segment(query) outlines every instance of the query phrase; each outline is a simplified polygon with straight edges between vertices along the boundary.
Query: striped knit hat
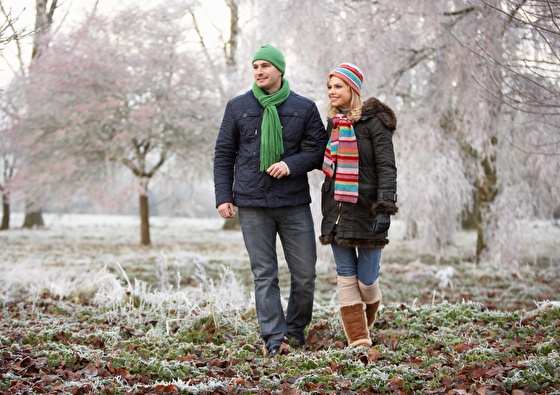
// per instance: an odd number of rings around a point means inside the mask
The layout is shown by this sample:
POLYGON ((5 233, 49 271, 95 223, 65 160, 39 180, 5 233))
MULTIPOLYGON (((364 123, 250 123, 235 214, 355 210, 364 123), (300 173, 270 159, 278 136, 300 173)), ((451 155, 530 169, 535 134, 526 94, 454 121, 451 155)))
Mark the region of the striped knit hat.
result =
POLYGON ((363 81, 363 75, 360 69, 356 65, 349 63, 343 63, 329 73, 328 78, 333 75, 339 77, 347 83, 360 95, 363 81))

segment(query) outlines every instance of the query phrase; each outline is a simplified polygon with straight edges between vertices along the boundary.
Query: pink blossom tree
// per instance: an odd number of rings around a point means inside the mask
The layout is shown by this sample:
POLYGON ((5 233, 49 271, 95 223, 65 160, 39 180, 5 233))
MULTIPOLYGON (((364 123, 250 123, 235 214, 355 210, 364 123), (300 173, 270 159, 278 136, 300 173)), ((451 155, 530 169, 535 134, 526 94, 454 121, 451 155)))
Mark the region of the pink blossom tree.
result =
MULTIPOLYGON (((35 23, 32 29, 15 27, 20 15, 12 17, 12 10, 0 5, 0 11, 6 18, 7 22, 0 27, 1 39, 2 44, 14 43, 17 55, 16 65, 12 70, 16 76, 25 76, 27 71, 22 48, 22 40, 32 34, 32 42, 31 61, 39 57, 42 49, 40 45, 48 45, 54 14, 58 6, 57 0, 35 0, 35 23)), ((44 226, 41 210, 42 199, 28 195, 26 205, 26 213, 23 225, 25 227, 44 226)), ((14 177, 15 165, 14 154, 5 150, 15 146, 8 141, 9 134, 7 128, 2 136, 4 165, 3 171, 4 177, 14 177)), ((10 124, 9 129, 13 131, 16 126, 17 119, 13 113, 21 112, 22 107, 15 109, 9 106, 10 99, 3 102, 4 116, 6 120, 6 125, 10 124)), ((3 226, 9 227, 9 218, 10 208, 8 183, 5 179, 2 192, 3 198, 3 226)))
POLYGON ((199 48, 188 41, 188 11, 166 5, 144 11, 134 7, 105 19, 92 17, 71 33, 56 37, 32 68, 28 81, 29 112, 25 122, 26 134, 35 136, 28 148, 36 160, 35 165, 50 174, 81 180, 96 177, 106 164, 119 164, 128 168, 137 180, 141 223, 141 245, 151 245, 149 221, 148 191, 150 181, 172 157, 186 159, 189 166, 197 166, 202 162, 214 135, 206 129, 212 125, 208 118, 215 95, 199 48))

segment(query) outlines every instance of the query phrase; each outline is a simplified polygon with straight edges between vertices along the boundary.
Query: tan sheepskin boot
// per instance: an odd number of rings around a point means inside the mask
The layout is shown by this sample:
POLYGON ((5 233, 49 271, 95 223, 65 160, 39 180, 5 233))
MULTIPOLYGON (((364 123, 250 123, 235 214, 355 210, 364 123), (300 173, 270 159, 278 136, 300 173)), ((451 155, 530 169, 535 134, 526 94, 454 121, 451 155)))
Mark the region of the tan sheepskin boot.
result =
POLYGON ((374 322, 377 317, 377 313, 382 299, 382 295, 380 291, 378 278, 372 285, 367 286, 360 282, 358 282, 359 288, 361 295, 362 299, 366 305, 365 311, 367 319, 367 323, 368 329, 372 329, 374 322))
POLYGON ((348 340, 349 346, 355 347, 362 346, 370 347, 372 343, 369 330, 366 323, 366 317, 364 309, 365 305, 362 303, 354 305, 341 307, 340 311, 345 333, 348 340))
POLYGON ((365 309, 368 328, 368 329, 372 330, 375 321, 377 317, 377 312, 379 308, 380 303, 379 301, 371 304, 366 304, 366 311, 365 309))
POLYGON ((346 277, 338 276, 337 281, 339 294, 340 310, 343 326, 349 345, 354 347, 361 346, 371 347, 372 342, 367 324, 365 309, 365 305, 362 301, 362 299, 358 285, 357 276, 352 276, 346 277))

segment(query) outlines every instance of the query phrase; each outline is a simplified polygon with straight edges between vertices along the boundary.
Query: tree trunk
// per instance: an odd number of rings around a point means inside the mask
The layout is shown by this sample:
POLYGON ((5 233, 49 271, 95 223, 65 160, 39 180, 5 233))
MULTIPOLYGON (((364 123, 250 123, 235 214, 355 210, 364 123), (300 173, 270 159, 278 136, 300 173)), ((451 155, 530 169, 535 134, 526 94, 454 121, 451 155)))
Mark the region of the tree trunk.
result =
POLYGON ((141 229, 141 245, 149 246, 151 244, 150 235, 149 212, 148 197, 147 193, 140 193, 139 202, 140 209, 141 229))
POLYGON ((407 219, 406 221, 406 225, 404 239, 407 240, 413 240, 418 238, 419 236, 418 226, 418 222, 412 219, 407 219))
POLYGON ((0 230, 8 230, 10 226, 10 205, 8 196, 3 194, 2 196, 3 206, 3 213, 2 222, 0 228, 0 230))
POLYGON ((44 227, 44 221, 42 215, 42 209, 34 203, 27 201, 26 203, 25 216, 24 221, 22 227, 25 228, 31 228, 44 227))
POLYGON ((477 222, 477 234, 476 257, 476 262, 479 263, 482 253, 487 247, 485 240, 484 230, 486 229, 485 222, 486 217, 489 213, 489 208, 491 204, 495 199, 497 194, 497 176, 495 168, 495 164, 496 158, 493 156, 489 158, 487 157, 480 163, 484 171, 485 178, 477 182, 476 188, 475 211, 477 222))
POLYGON ((241 228, 238 215, 236 215, 233 219, 229 219, 224 221, 224 223, 222 227, 222 230, 240 230, 241 228))
POLYGON ((461 226, 463 230, 477 230, 479 221, 477 215, 478 214, 477 207, 477 193, 476 188, 473 194, 473 208, 465 207, 465 208, 462 214, 461 226))
POLYGON ((476 229, 477 233, 476 250, 476 263, 479 264, 482 252, 486 247, 484 239, 484 230, 483 221, 482 208, 481 202, 479 198, 479 188, 477 185, 477 196, 474 205, 475 205, 474 209, 476 217, 476 229))
POLYGON ((29 228, 44 227, 44 221, 42 216, 42 212, 43 211, 39 210, 38 211, 28 212, 25 213, 24 223, 23 223, 22 227, 25 228, 29 228))
MULTIPOLYGON (((39 57, 43 49, 47 47, 48 44, 45 39, 49 33, 50 27, 53 21, 53 15, 57 7, 58 0, 54 0, 50 2, 50 8, 45 0, 36 0, 35 29, 33 36, 33 41, 31 57, 32 62, 39 57)), ((30 209, 32 210, 27 209, 33 205, 28 204, 26 210, 24 221, 22 227, 25 228, 44 227, 44 221, 42 215, 42 207, 30 209)))

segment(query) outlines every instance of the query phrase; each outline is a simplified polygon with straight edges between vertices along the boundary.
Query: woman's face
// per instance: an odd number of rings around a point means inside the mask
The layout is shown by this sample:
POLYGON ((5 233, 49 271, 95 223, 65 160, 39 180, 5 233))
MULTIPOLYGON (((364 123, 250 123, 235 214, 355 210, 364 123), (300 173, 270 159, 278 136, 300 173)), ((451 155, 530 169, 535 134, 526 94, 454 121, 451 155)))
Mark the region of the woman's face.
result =
POLYGON ((351 89, 347 83, 339 77, 335 76, 331 76, 327 83, 328 95, 330 102, 332 105, 341 109, 349 109, 351 101, 352 96, 351 89))

